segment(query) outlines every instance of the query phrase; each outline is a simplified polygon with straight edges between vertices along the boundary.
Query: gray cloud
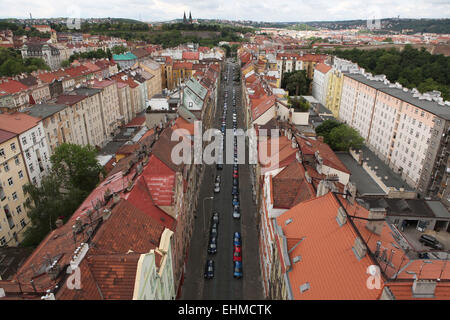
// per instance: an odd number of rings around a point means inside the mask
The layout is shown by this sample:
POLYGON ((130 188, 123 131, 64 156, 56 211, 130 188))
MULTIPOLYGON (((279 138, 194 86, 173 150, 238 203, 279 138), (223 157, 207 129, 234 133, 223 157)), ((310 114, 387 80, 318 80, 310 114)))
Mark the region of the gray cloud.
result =
POLYGON ((80 10, 81 17, 117 17, 156 21, 169 20, 182 17, 184 11, 191 11, 194 18, 266 21, 305 21, 365 19, 373 16, 382 18, 399 16, 406 18, 450 18, 450 0, 431 0, 427 1, 409 0, 342 0, 338 1, 320 0, 246 0, 205 0, 191 1, 169 0, 129 0, 125 2, 121 0, 79 0, 75 1, 61 0, 41 0, 37 2, 26 0, 0 0, 0 18, 11 17, 25 18, 32 12, 33 17, 63 17, 69 15, 68 8, 76 5, 80 10))

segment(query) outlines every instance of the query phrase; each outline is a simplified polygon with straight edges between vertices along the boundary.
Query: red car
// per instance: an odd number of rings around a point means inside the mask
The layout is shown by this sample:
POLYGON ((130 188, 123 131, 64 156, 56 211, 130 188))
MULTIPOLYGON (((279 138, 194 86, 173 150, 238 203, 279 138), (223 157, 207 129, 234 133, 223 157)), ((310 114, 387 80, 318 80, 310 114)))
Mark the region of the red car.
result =
POLYGON ((241 247, 239 246, 234 246, 233 261, 233 262, 238 261, 242 261, 241 251, 241 247))

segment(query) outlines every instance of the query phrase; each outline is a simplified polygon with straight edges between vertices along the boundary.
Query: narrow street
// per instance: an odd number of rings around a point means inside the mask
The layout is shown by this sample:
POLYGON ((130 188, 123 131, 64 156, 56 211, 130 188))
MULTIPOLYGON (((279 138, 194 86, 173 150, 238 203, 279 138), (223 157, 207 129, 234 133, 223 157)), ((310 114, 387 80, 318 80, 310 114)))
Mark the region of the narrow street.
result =
MULTIPOLYGON (((248 164, 239 164, 239 185, 241 212, 241 219, 234 219, 232 215, 232 196, 231 192, 233 183, 232 174, 233 164, 224 164, 223 170, 217 170, 215 165, 206 165, 204 177, 200 190, 200 197, 190 249, 182 292, 181 299, 206 300, 238 300, 263 299, 259 262, 258 233, 256 226, 256 209, 252 199, 252 191, 248 164), (233 277, 233 232, 241 232, 243 276, 240 280, 233 277), (207 252, 212 211, 217 211, 219 215, 217 253, 212 255, 207 252), (214 277, 210 279, 204 279, 205 264, 207 259, 214 259, 214 277), (214 180, 218 173, 221 177, 220 192, 213 194, 214 180), (208 197, 214 197, 213 201, 208 197)), ((240 83, 233 81, 233 66, 237 68, 237 64, 227 63, 225 69, 229 81, 223 81, 223 74, 219 93, 218 106, 214 123, 214 128, 220 128, 221 119, 223 114, 224 93, 225 87, 228 91, 226 129, 232 129, 232 87, 236 89, 236 107, 238 128, 244 128, 244 116, 241 103, 241 92, 240 83)), ((228 157, 224 151, 224 160, 228 157)))

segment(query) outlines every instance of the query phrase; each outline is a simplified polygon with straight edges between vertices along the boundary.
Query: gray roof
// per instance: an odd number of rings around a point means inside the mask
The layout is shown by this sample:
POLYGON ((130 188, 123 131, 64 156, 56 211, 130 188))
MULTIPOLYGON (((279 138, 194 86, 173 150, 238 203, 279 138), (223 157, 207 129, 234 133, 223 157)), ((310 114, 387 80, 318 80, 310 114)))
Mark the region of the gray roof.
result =
POLYGON ((405 181, 403 181, 399 175, 393 172, 391 168, 387 165, 373 152, 364 145, 361 149, 363 153, 363 162, 366 162, 369 167, 371 167, 382 180, 384 184, 388 187, 394 187, 398 189, 403 188, 407 190, 413 191, 414 189, 408 185, 405 181), (369 158, 369 160, 366 159, 369 158), (384 178, 387 177, 387 179, 384 178))
POLYGON ((439 201, 426 201, 427 204, 429 208, 433 211, 434 215, 438 218, 443 218, 450 219, 450 214, 447 208, 439 201))
POLYGON ((371 177, 358 163, 350 154, 346 153, 342 153, 336 152, 337 157, 342 161, 345 166, 351 173, 350 179, 356 186, 359 195, 373 194, 377 194, 382 195, 386 194, 383 190, 371 177))
POLYGON ((450 117, 450 106, 442 106, 434 101, 422 100, 414 96, 410 89, 406 92, 401 89, 397 88, 392 88, 387 85, 382 81, 371 80, 366 78, 364 75, 360 74, 347 73, 344 75, 367 85, 380 91, 390 95, 433 114, 449 121, 450 117))
POLYGON ((37 104, 32 107, 28 113, 30 115, 35 117, 44 119, 68 107, 67 105, 57 104, 37 104))
POLYGON ((75 92, 79 95, 90 96, 92 96, 102 91, 102 89, 90 88, 83 87, 72 90, 75 92))
POLYGON ((445 217, 438 217, 428 204, 428 201, 421 199, 398 199, 382 198, 364 197, 362 199, 366 208, 385 208, 388 216, 400 216, 405 217, 426 218, 431 219, 438 218, 442 218, 450 220, 450 214, 445 217))
POLYGON ((196 79, 192 78, 186 83, 186 86, 190 88, 200 99, 204 100, 208 91, 207 90, 207 89, 200 84, 196 79))

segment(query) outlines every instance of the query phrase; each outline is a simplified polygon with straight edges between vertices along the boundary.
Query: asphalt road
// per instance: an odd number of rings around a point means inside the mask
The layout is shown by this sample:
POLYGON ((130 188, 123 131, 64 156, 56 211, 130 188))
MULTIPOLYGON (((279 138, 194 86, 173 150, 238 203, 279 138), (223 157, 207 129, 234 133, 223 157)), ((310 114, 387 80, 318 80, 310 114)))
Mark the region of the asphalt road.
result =
MULTIPOLYGON (((232 214, 232 164, 225 164, 222 170, 216 170, 216 165, 207 165, 202 184, 199 189, 200 199, 189 251, 184 283, 182 289, 181 299, 204 300, 234 300, 263 299, 259 262, 258 233, 256 226, 256 210, 252 198, 252 194, 248 164, 239 165, 241 219, 233 219, 232 214), (243 278, 237 280, 233 276, 233 235, 236 231, 241 232, 243 272, 243 278), (207 254, 211 216, 213 211, 219 212, 218 245, 217 253, 213 255, 207 254), (203 275, 207 258, 214 260, 215 272, 213 279, 204 279, 203 275), (216 174, 221 175, 221 189, 219 194, 213 194, 213 185, 216 174), (214 196, 213 201, 207 198, 214 196)), ((229 91, 227 101, 228 107, 226 124, 228 129, 232 129, 232 86, 236 91, 238 128, 244 128, 243 110, 241 108, 241 95, 240 84, 233 82, 233 70, 227 82, 223 81, 220 89, 217 112, 214 123, 215 127, 219 129, 223 112, 224 90, 225 85, 229 91)), ((228 63, 226 69, 228 74, 228 68, 232 65, 228 63)), ((223 157, 226 159, 226 150, 223 157)))

